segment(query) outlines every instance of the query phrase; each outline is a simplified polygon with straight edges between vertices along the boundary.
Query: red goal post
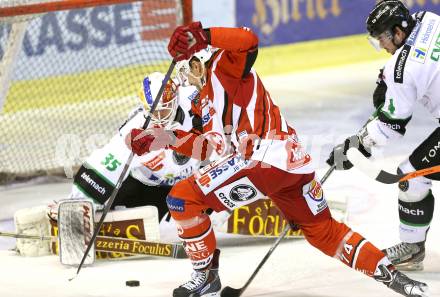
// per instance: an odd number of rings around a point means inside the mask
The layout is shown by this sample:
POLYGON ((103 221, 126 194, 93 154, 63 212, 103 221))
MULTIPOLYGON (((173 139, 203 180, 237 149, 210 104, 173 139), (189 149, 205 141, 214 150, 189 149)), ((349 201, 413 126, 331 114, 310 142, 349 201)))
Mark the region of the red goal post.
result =
POLYGON ((93 150, 107 142, 138 103, 137 96, 144 76, 154 71, 166 71, 170 58, 166 48, 170 34, 177 25, 192 21, 192 0, 76 0, 58 1, 36 0, 7 0, 0 3, 0 184, 42 175, 72 176, 78 167, 93 150))
MULTIPOLYGON (((3 1, 5 2, 0 4, 0 17, 9 17, 14 16, 35 14, 52 12, 56 11, 76 9, 82 8, 108 5, 117 4, 121 4, 129 2, 136 2, 136 0, 105 0, 107 1, 99 0, 65 0, 63 1, 47 1, 49 2, 28 1, 28 4, 20 4, 20 1, 15 1, 19 4, 14 6, 14 1, 3 1)), ((186 24, 192 20, 192 0, 180 0, 181 4, 183 17, 183 23, 186 24)))

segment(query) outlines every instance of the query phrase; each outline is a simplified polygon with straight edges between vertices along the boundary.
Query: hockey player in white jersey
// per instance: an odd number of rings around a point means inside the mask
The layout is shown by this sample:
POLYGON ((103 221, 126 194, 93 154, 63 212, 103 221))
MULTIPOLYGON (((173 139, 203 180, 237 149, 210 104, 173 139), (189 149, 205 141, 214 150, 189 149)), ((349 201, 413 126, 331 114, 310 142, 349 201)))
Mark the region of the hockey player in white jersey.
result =
MULTIPOLYGON (((99 204, 103 204, 109 198, 122 171, 123 164, 131 152, 125 144, 125 136, 134 128, 138 128, 142 126, 158 91, 165 76, 161 73, 155 72, 144 78, 139 96, 142 105, 133 111, 126 122, 120 127, 118 132, 107 145, 95 151, 88 157, 75 176, 72 191, 70 198, 82 198, 87 197, 92 199, 99 204)), ((168 210, 166 205, 165 198, 172 186, 177 182, 191 175, 194 170, 199 168, 199 161, 179 154, 171 150, 163 149, 141 156, 135 156, 131 164, 130 169, 116 197, 112 207, 120 206, 133 207, 148 205, 155 205, 159 211, 159 218, 163 218, 168 210)), ((191 104, 191 99, 198 95, 197 89, 190 87, 181 87, 170 80, 155 111, 152 116, 150 126, 159 126, 168 128, 179 127, 188 131, 193 127, 192 118, 190 114, 191 104)))
MULTIPOLYGON (((348 169, 353 166, 346 158, 347 149, 359 143, 359 150, 370 157, 369 148, 376 146, 382 146, 395 142, 405 134, 407 124, 411 119, 416 103, 423 105, 432 115, 435 120, 440 120, 440 17, 434 13, 422 11, 412 15, 402 2, 394 0, 385 0, 377 4, 367 18, 367 27, 372 43, 378 49, 382 48, 392 55, 381 71, 373 97, 374 104, 378 111, 377 117, 366 125, 362 132, 346 140, 344 144, 335 147, 327 163, 336 165, 338 169, 348 169)), ((423 177, 418 177, 399 183, 399 192, 398 196, 400 224, 400 238, 402 242, 385 250, 386 254, 397 267, 403 270, 422 270, 425 253, 425 242, 434 210, 434 197, 431 190, 433 180, 440 180, 440 174, 436 173, 423 177)), ((436 128, 398 167, 398 173, 405 173, 430 167, 440 164, 438 149, 440 138, 440 128, 436 128)))

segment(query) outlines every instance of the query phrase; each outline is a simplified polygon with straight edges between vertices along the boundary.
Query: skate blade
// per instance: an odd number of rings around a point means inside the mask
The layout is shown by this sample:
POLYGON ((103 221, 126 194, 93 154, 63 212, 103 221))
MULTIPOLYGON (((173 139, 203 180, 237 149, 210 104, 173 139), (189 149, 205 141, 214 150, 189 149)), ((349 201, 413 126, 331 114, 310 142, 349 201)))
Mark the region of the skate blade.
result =
POLYGON ((422 271, 424 268, 423 262, 418 262, 420 263, 405 263, 393 265, 399 270, 402 271, 422 271))

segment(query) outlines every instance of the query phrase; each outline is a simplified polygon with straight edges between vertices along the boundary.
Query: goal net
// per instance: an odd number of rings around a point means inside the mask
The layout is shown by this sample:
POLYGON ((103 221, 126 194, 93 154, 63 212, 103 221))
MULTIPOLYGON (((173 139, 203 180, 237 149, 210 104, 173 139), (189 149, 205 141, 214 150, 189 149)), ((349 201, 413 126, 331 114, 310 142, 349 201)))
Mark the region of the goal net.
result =
POLYGON ((117 0, 77 0, 57 1, 7 0, 0 3, 0 184, 26 178, 44 175, 73 175, 76 169, 94 149, 106 143, 115 132, 138 102, 137 96, 144 76, 154 71, 166 72, 171 60, 166 48, 169 38, 176 25, 191 21, 191 0, 147 0, 143 1, 117 0))

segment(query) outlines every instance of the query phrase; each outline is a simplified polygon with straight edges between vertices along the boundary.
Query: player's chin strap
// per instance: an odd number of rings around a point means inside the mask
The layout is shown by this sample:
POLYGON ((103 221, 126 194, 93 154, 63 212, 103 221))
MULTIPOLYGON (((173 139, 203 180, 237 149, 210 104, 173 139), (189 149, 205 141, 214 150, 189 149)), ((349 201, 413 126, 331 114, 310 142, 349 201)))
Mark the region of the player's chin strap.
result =
MULTIPOLYGON (((112 193, 110 197, 105 206, 100 219, 94 230, 93 234, 85 251, 80 264, 78 268, 74 277, 72 277, 69 281, 73 280, 79 273, 91 249, 94 245, 98 234, 103 224, 104 220, 112 205, 121 186, 126 174, 130 167, 130 165, 134 156, 134 152, 131 152, 129 157, 124 166, 120 176, 112 193)), ((148 126, 151 120, 152 115, 156 109, 167 83, 169 80, 176 64, 177 63, 173 60, 170 65, 161 86, 151 107, 150 112, 144 123, 143 127, 144 131, 148 126)), ((142 137, 143 132, 138 137, 142 137)))
MULTIPOLYGON (((221 297, 240 297, 243 293, 253 280, 261 268, 265 263, 281 241, 287 234, 290 231, 291 227, 288 223, 283 231, 260 262, 257 267, 252 274, 243 287, 237 289, 227 286, 222 289, 221 293, 221 297)), ((321 179, 321 184, 323 184, 328 178, 335 169, 335 165, 332 165, 327 171, 321 179)))

